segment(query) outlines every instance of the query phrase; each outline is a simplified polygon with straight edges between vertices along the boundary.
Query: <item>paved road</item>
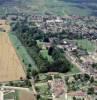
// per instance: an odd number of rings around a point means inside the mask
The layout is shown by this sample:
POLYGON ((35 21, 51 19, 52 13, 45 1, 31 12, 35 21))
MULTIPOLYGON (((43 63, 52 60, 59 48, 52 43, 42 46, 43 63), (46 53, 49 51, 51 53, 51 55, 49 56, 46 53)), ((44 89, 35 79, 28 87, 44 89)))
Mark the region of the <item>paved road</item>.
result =
POLYGON ((0 91, 0 100, 4 100, 3 97, 4 93, 3 95, 3 91, 0 91))

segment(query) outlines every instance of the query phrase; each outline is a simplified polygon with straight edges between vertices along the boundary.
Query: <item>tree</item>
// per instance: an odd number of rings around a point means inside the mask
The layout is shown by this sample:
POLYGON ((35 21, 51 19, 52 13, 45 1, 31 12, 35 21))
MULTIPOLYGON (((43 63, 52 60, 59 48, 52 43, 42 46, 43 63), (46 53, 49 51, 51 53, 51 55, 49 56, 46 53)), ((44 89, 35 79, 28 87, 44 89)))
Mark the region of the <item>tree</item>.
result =
POLYGON ((38 71, 33 69, 32 72, 32 76, 36 77, 34 76, 38 75, 38 71))
POLYGON ((39 75, 36 75, 35 78, 35 82, 38 81, 39 81, 39 75))
POLYGON ((94 77, 92 76, 90 80, 91 83, 95 82, 94 81, 94 77))
POLYGON ((45 38, 44 38, 43 42, 50 42, 48 37, 47 37, 45 38))
POLYGON ((9 83, 10 86, 13 86, 14 84, 11 80, 9 83))
POLYGON ((72 90, 75 91, 76 91, 76 88, 73 84, 72 86, 72 90))
POLYGON ((53 59, 56 60, 62 58, 63 58, 63 54, 59 48, 53 47, 52 54, 53 59))
POLYGON ((26 79, 28 80, 25 80, 25 84, 30 87, 31 87, 31 83, 30 80, 26 79))
POLYGON ((76 97, 73 97, 73 100, 76 100, 76 97))
POLYGON ((48 50, 48 55, 52 55, 53 49, 53 47, 50 47, 48 50))
POLYGON ((92 66, 92 67, 97 69, 97 63, 93 63, 92 66))
POLYGON ((47 76, 47 80, 52 80, 52 76, 48 75, 47 76))
POLYGON ((31 68, 28 68, 27 71, 29 74, 31 72, 31 68))
POLYGON ((65 73, 69 71, 70 70, 70 66, 69 63, 64 61, 64 59, 59 59, 53 62, 53 63, 48 66, 48 71, 51 72, 60 72, 65 73))
POLYGON ((23 77, 20 77, 20 80, 23 81, 23 77))
POLYGON ((30 64, 28 64, 28 67, 32 67, 32 65, 30 64))
POLYGON ((90 89, 89 87, 87 93, 90 95, 94 94, 94 88, 92 86, 90 89))
POLYGON ((40 94, 37 94, 37 100, 41 99, 40 98, 40 94))
POLYGON ((85 80, 89 80, 90 78, 91 77, 87 74, 84 74, 85 80))
POLYGON ((27 76, 26 77, 27 79, 31 79, 31 73, 29 72, 27 72, 27 76))

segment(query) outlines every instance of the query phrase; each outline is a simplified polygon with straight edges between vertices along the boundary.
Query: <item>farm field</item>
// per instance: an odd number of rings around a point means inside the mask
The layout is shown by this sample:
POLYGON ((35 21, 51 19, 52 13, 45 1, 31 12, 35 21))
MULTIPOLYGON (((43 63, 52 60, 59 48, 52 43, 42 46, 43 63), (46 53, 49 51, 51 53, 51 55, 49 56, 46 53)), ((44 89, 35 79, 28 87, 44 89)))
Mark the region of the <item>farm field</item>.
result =
POLYGON ((18 91, 19 90, 14 90, 10 92, 9 92, 4 95, 4 100, 19 100, 18 94, 19 96, 18 91))
POLYGON ((4 33, 2 30, 0 33, 0 82, 12 81, 16 80, 20 80, 21 77, 24 78, 26 77, 23 67, 19 59, 13 46, 11 42, 7 33, 9 32, 10 28, 10 27, 7 23, 6 21, 2 20, 0 20, 0 29, 4 30, 4 33))
POLYGON ((21 90, 20 92, 19 90, 19 100, 35 100, 35 98, 32 92, 28 91, 21 90))
POLYGON ((21 76, 22 77, 25 78, 25 74, 23 68, 19 59, 16 53, 14 48, 13 47, 12 43, 10 41, 7 33, 0 33, 1 34, 0 37, 0 70, 1 68, 0 73, 0 82, 8 81, 19 80, 21 76))

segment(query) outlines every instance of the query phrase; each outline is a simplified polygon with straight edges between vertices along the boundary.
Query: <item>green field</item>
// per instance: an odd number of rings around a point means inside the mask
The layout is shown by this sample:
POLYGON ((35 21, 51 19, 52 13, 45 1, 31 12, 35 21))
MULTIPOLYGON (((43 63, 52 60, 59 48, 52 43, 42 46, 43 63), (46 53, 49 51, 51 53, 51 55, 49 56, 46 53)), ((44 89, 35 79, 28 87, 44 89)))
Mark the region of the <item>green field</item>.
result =
POLYGON ((19 100, 18 95, 18 91, 16 89, 15 92, 6 93, 4 96, 4 100, 10 100, 14 99, 15 100, 19 100))
POLYGON ((19 57, 23 65, 24 65, 24 69, 26 70, 27 68, 25 68, 26 67, 28 67, 29 63, 30 65, 31 63, 32 69, 36 69, 37 71, 37 67, 34 61, 30 56, 23 45, 21 43, 17 37, 11 33, 9 33, 9 36, 16 50, 17 54, 19 57))
POLYGON ((81 39, 83 40, 73 40, 77 43, 78 47, 79 47, 83 49, 85 49, 89 52, 93 52, 95 49, 95 44, 94 44, 90 41, 86 39, 81 39))
POLYGON ((45 43, 38 41, 40 40, 35 41, 37 42, 37 46, 41 49, 43 50, 40 50, 40 56, 44 59, 50 61, 48 62, 53 62, 53 60, 52 56, 48 55, 48 51, 45 46, 43 49, 43 44, 45 43))

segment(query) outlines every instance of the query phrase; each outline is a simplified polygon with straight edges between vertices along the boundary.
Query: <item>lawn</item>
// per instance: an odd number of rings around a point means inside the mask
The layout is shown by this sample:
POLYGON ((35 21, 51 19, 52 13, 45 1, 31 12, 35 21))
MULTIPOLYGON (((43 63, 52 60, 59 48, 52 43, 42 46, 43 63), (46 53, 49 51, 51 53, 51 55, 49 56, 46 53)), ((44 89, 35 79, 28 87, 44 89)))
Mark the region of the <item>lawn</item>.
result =
POLYGON ((23 65, 25 65, 27 68, 30 63, 32 67, 32 69, 36 69, 37 71, 37 67, 34 61, 30 56, 23 45, 22 45, 20 41, 16 36, 11 33, 9 33, 9 36, 16 50, 17 54, 19 57, 23 65))
POLYGON ((74 74, 80 73, 80 70, 75 66, 73 66, 70 71, 65 74, 65 75, 74 74))
POLYGON ((5 95, 4 96, 4 100, 9 99, 13 99, 15 97, 15 93, 14 92, 10 92, 12 93, 9 93, 5 95))
POLYGON ((50 62, 53 62, 53 60, 52 56, 48 55, 48 50, 44 49, 45 50, 41 50, 40 53, 40 55, 44 58, 42 59, 46 59, 50 62))
POLYGON ((75 73, 73 74, 78 73, 81 71, 75 66, 74 65, 71 69, 71 72, 69 73, 75 73))
POLYGON ((74 40, 80 48, 85 49, 89 52, 93 52, 95 50, 95 46, 96 45, 92 44, 92 42, 86 39, 81 39, 83 40, 74 40))

